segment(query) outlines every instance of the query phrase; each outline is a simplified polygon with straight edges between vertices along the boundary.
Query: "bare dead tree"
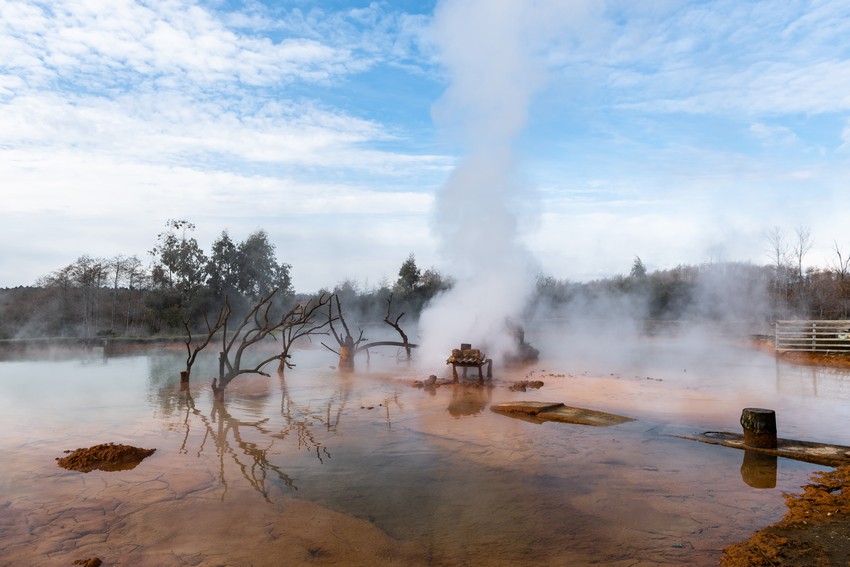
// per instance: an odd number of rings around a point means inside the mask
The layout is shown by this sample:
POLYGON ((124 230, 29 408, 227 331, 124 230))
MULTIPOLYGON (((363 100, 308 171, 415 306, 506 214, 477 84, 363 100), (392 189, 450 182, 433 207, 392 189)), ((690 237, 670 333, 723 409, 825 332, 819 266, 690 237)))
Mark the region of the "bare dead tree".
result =
POLYGON ((392 293, 387 300, 387 311, 384 320, 387 324, 397 331, 402 339, 402 341, 379 341, 367 343, 358 346, 355 352, 365 351, 367 356, 367 361, 370 361, 370 349, 375 347, 384 346, 400 347, 405 349, 406 357, 408 361, 411 359, 411 349, 419 346, 410 342, 408 336, 401 327, 399 323, 405 312, 401 313, 392 320, 392 300, 393 298, 392 293))
POLYGON ((808 227, 801 224, 795 228, 795 238, 792 244, 793 255, 797 265, 797 287, 799 302, 801 309, 807 309, 807 291, 810 286, 805 277, 802 265, 804 256, 810 251, 813 246, 811 231, 808 227))
POLYGON ((837 258, 837 262, 833 262, 832 265, 833 271, 838 275, 839 279, 843 281, 850 271, 850 256, 844 257, 841 249, 835 240, 833 249, 837 258))
POLYGON ((787 307, 787 301, 790 290, 791 258, 785 235, 781 228, 776 226, 766 231, 765 235, 768 245, 766 253, 771 259, 773 264, 773 280, 771 286, 773 317, 778 317, 787 307))
POLYGON ((780 227, 775 226, 767 231, 765 235, 768 245, 767 254, 771 259, 775 267, 778 275, 789 262, 788 244, 787 244, 784 233, 780 227))
POLYGON ((324 347, 338 355, 340 368, 349 369, 354 368, 354 355, 362 351, 366 352, 368 361, 370 348, 385 346, 401 347, 405 349, 408 361, 411 357, 411 349, 419 346, 409 342, 409 338, 399 324, 400 319, 404 316, 403 312, 393 319, 391 314, 392 304, 392 294, 387 301, 387 311, 384 321, 400 334, 402 341, 385 341, 367 342, 363 335, 363 330, 359 329, 359 337, 355 340, 345 320, 339 297, 334 295, 336 302, 336 316, 333 315, 333 299, 328 311, 329 328, 339 347, 338 351, 325 343, 321 343, 324 347), (333 324, 334 321, 339 321, 343 327, 344 333, 337 331, 333 324))
POLYGON ((795 228, 795 240, 792 246, 794 256, 796 260, 798 271, 798 277, 802 280, 804 275, 802 265, 805 254, 809 252, 813 246, 813 241, 810 228, 804 225, 800 225, 795 228))
POLYGON ((190 325, 188 320, 184 320, 183 324, 187 334, 186 343, 187 352, 186 369, 181 375, 181 382, 188 382, 190 377, 191 369, 195 361, 197 356, 211 341, 214 335, 220 330, 225 327, 231 313, 231 308, 228 299, 225 297, 225 304, 219 311, 216 321, 211 324, 208 318, 206 311, 202 311, 202 315, 206 326, 206 334, 203 341, 193 346, 193 339, 190 325))
POLYGON ((848 303, 846 299, 848 286, 848 274, 850 274, 850 255, 845 256, 838 243, 834 240, 834 250, 837 260, 832 263, 832 271, 835 276, 835 284, 836 288, 832 300, 837 308, 837 313, 839 317, 846 318, 848 311, 848 303))
POLYGON ((324 328, 332 324, 333 318, 327 320, 316 318, 321 309, 332 301, 333 294, 322 293, 318 298, 312 299, 306 303, 300 303, 289 310, 282 318, 281 349, 279 360, 278 372, 282 372, 287 368, 292 368, 296 365, 290 361, 291 356, 289 352, 293 345, 300 340, 314 335, 327 334, 324 328))
POLYGON ((399 322, 406 313, 402 312, 393 320, 391 318, 391 312, 393 296, 391 293, 387 299, 387 310, 384 321, 386 323, 398 332, 402 339, 402 345, 405 349, 408 361, 411 357, 411 346, 408 337, 399 324, 399 322))
POLYGON ((223 327, 222 344, 219 365, 219 377, 213 380, 212 386, 215 398, 219 401, 223 400, 225 387, 235 378, 243 374, 259 374, 265 376, 270 376, 264 369, 268 364, 275 360, 281 361, 286 368, 294 366, 288 361, 292 340, 319 333, 328 322, 317 322, 314 317, 318 310, 330 300, 326 294, 305 304, 298 304, 278 318, 273 318, 270 313, 273 306, 272 299, 279 289, 275 289, 260 299, 253 307, 233 332, 228 335, 226 319, 223 327), (247 350, 275 334, 278 330, 282 331, 283 343, 282 350, 247 367, 243 367, 243 358, 247 350))
POLYGON ((339 351, 335 350, 323 342, 321 344, 339 356, 339 368, 352 369, 354 365, 354 355, 361 342, 364 340, 362 328, 360 330, 358 338, 354 339, 345 320, 338 295, 332 294, 328 307, 328 322, 329 328, 339 347, 339 351), (340 322, 345 332, 344 336, 335 329, 333 322, 337 320, 340 322), (333 312, 334 298, 336 301, 336 315, 334 316, 333 312))

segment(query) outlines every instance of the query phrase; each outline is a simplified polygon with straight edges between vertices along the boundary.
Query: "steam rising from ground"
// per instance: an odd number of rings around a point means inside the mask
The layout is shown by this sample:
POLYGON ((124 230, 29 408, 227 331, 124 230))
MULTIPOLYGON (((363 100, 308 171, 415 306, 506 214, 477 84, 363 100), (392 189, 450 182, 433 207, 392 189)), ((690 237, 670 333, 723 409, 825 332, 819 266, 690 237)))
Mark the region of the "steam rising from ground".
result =
POLYGON ((520 243, 517 211, 529 197, 518 178, 512 144, 526 123, 530 99, 545 80, 545 68, 539 53, 563 26, 571 22, 578 3, 475 0, 441 1, 436 10, 432 32, 449 74, 450 85, 434 109, 434 119, 459 141, 466 155, 437 196, 433 228, 440 243, 440 253, 457 282, 453 289, 435 299, 420 318, 421 358, 427 364, 432 364, 463 342, 487 348, 487 354, 496 358, 512 351, 514 340, 505 322, 519 320, 534 284, 535 263, 529 251, 520 243))

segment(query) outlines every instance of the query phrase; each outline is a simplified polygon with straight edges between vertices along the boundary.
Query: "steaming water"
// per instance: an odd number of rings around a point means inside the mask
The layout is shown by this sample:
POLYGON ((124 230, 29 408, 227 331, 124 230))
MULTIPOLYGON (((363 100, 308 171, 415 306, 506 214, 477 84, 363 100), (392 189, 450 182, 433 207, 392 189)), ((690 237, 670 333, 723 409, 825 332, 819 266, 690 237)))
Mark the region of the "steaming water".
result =
POLYGON ((215 407, 207 384, 214 360, 200 359, 189 391, 181 391, 176 378, 184 356, 165 352, 129 356, 0 362, 2 438, 0 468, 0 563, 66 565, 77 559, 97 556, 112 565, 448 564, 717 564, 723 547, 784 515, 783 491, 794 492, 820 467, 779 458, 774 489, 754 489, 741 478, 742 451, 681 440, 671 434, 740 429, 737 421, 744 406, 776 408, 781 437, 849 444, 840 427, 850 416, 848 376, 843 372, 778 364, 771 356, 743 348, 717 346, 695 355, 689 345, 669 338, 646 339, 619 349, 549 334, 531 337, 551 355, 540 363, 512 372, 497 367, 492 387, 442 386, 432 391, 410 387, 417 373, 391 357, 373 357, 369 370, 361 359, 357 374, 339 374, 329 353, 310 349, 296 353, 297 368, 280 378, 244 377, 232 382, 225 407, 215 407), (561 402, 636 417, 636 422, 601 428, 557 423, 536 424, 489 412, 489 404, 524 399, 561 402), (133 471, 80 473, 62 470, 53 462, 63 451, 110 441, 158 449, 133 471), (507 388, 515 379, 543 379, 543 389, 521 393, 507 388))

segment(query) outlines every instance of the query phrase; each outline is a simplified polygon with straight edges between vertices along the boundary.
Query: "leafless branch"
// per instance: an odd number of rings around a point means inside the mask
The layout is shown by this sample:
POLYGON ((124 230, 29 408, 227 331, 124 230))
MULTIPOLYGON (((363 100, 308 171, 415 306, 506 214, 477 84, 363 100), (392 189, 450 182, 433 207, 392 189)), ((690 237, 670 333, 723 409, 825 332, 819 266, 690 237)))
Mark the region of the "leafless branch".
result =
POLYGON ((411 353, 411 348, 408 337, 399 324, 399 322, 405 313, 403 312, 398 315, 393 321, 391 318, 391 309, 393 296, 391 293, 387 299, 387 311, 384 320, 386 323, 397 331, 401 337, 408 359, 410 359, 411 353))
POLYGON ((198 354, 210 343, 214 335, 225 326, 230 314, 231 310, 228 299, 225 297, 225 304, 219 311, 218 316, 214 324, 210 324, 206 311, 202 311, 202 315, 207 329, 206 336, 202 343, 192 346, 193 339, 188 319, 182 322, 187 333, 186 346, 187 350, 186 375, 188 377, 198 354))
POLYGON ((335 294, 331 296, 329 307, 329 323, 330 329, 339 346, 348 346, 355 349, 363 340, 363 329, 359 330, 358 338, 355 340, 351 334, 344 317, 341 307, 341 303, 338 295, 335 294), (333 325, 336 320, 340 321, 345 331, 345 338, 341 333, 337 333, 333 325), (337 315, 332 318, 333 300, 336 299, 337 315))
POLYGON ((274 360, 280 360, 278 370, 282 372, 286 368, 291 368, 295 365, 290 362, 290 349, 296 341, 314 334, 325 334, 324 327, 332 322, 333 318, 326 320, 315 315, 331 301, 332 294, 324 294, 305 303, 296 304, 277 319, 272 316, 273 298, 278 290, 274 290, 258 301, 229 336, 226 333, 226 319, 225 324, 225 335, 222 340, 222 367, 218 378, 213 381, 213 389, 217 399, 222 400, 224 390, 231 381, 242 374, 251 374, 270 375, 263 369, 274 360), (277 331, 281 331, 281 350, 248 367, 243 367, 243 356, 248 349, 270 337, 276 338, 277 331))
POLYGON ((839 278, 843 280, 848 275, 848 271, 850 271, 850 256, 845 258, 837 242, 834 240, 834 251, 837 257, 837 262, 832 264, 835 271, 839 276, 839 278))
POLYGON ((327 334, 325 327, 331 327, 335 318, 329 315, 327 320, 317 319, 316 316, 320 310, 331 303, 333 295, 323 293, 318 298, 311 300, 305 304, 296 305, 282 317, 282 347, 281 352, 277 357, 280 361, 278 370, 282 371, 286 368, 291 368, 295 366, 290 361, 289 349, 299 340, 314 335, 327 334))

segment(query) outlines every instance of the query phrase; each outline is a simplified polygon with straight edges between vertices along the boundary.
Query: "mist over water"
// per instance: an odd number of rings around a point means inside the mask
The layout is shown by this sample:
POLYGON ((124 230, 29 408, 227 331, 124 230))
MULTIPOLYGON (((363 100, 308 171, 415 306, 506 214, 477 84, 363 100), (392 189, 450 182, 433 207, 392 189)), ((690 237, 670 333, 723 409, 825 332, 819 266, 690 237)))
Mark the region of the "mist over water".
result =
POLYGON ((847 371, 791 366, 745 348, 697 353, 677 337, 653 337, 604 354, 556 330, 537 329, 533 340, 550 355, 528 368, 502 369, 490 388, 446 384, 431 390, 410 387, 416 372, 389 353, 374 356, 371 366, 340 375, 329 352, 314 345, 295 353, 296 367, 282 376, 243 376, 228 387, 227 404, 215 404, 208 378, 218 366, 214 352, 200 358, 188 388, 180 388, 177 372, 184 360, 182 352, 152 349, 135 355, 0 361, 0 376, 7 388, 0 402, 0 451, 0 502, 5 529, 0 530, 0 564, 66 566, 77 558, 98 556, 113 565, 232 564, 483 565, 528 563, 530 541, 536 563, 548 565, 622 564, 623 559, 654 565, 717 565, 722 548, 785 514, 783 492, 797 492, 817 466, 783 459, 773 465, 775 488, 754 488, 743 474, 744 452, 679 439, 671 435, 736 427, 742 406, 774 408, 784 438, 847 443, 840 427, 850 412, 847 371), (533 423, 488 411, 489 404, 528 399, 505 386, 529 374, 545 380, 545 398, 633 417, 635 421, 609 427, 533 423), (65 450, 110 441, 157 449, 142 465, 128 471, 80 473, 59 468, 53 461, 65 450))
POLYGON ((513 143, 525 126, 532 96, 545 83, 545 67, 542 55, 548 41, 575 19, 574 14, 583 11, 583 4, 564 5, 558 2, 494 2, 483 0, 458 0, 439 3, 431 32, 449 76, 450 85, 433 110, 435 120, 451 139, 460 145, 465 155, 437 195, 432 227, 440 244, 441 256, 458 283, 450 290, 435 299, 420 317, 421 360, 430 365, 464 341, 487 349, 487 354, 496 359, 511 352, 515 343, 506 322, 519 320, 533 287, 536 263, 530 251, 520 242, 519 210, 529 207, 532 196, 519 177, 513 143))

